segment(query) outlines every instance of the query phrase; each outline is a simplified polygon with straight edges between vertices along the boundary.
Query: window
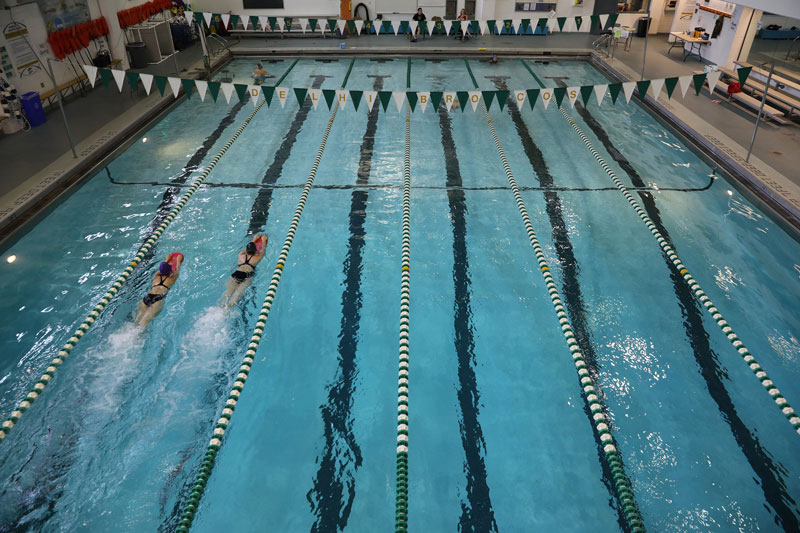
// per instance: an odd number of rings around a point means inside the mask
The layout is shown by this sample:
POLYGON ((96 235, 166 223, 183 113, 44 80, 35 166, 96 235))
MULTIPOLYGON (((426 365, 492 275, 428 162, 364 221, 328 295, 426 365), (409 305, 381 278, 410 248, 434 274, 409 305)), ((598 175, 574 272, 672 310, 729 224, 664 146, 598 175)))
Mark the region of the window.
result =
POLYGON ((556 9, 556 3, 550 2, 515 2, 515 11, 531 11, 548 12, 556 9))

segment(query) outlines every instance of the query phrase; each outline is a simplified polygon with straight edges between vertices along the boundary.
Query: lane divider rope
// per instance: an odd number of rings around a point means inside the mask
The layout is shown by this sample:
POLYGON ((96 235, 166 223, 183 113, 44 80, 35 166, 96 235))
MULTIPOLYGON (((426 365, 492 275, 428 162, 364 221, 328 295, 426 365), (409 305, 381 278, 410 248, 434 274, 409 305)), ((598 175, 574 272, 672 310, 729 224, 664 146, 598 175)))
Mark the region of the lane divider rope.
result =
POLYGON ((337 102, 333 110, 324 132, 320 145, 290 224, 289 229, 277 261, 268 289, 249 343, 223 410, 213 429, 213 433, 181 517, 177 531, 185 533, 189 531, 206 487, 209 478, 216 463, 216 457, 221 446, 223 438, 249 374, 274 300, 288 255, 308 197, 312 186, 339 106, 337 102))
POLYGON ((396 471, 396 505, 395 528, 396 533, 405 533, 408 528, 408 465, 409 381, 409 371, 410 311, 410 195, 411 189, 410 166, 411 157, 410 140, 410 111, 407 107, 406 112, 402 216, 401 281, 398 385, 396 471))
POLYGON ((526 229, 531 244, 533 248, 552 303, 579 377, 582 390, 591 412, 595 429, 603 445, 603 452, 610 469, 618 498, 630 531, 635 532, 644 532, 645 528, 628 478, 624 471, 621 457, 607 423, 606 416, 598 397, 595 384, 588 370, 584 358, 574 334, 542 248, 536 234, 519 189, 486 106, 482 103, 489 127, 526 229))
POLYGON ((68 340, 24 399, 3 423, 0 427, 0 442, 9 432, 51 381, 57 371, 69 356, 80 340, 127 281, 131 274, 144 258, 170 224, 177 216, 189 200, 208 176, 222 157, 238 138, 267 100, 262 100, 251 113, 245 121, 195 181, 141 247, 125 269, 119 276, 68 340))
POLYGON ((615 184, 616 188, 622 193, 628 202, 656 239, 663 251, 672 262, 687 283, 702 306, 708 310, 714 320, 767 392, 798 434, 800 434, 800 419, 786 399, 725 319, 682 262, 676 252, 663 236, 641 206, 593 146, 590 140, 566 112, 563 108, 559 108, 562 114, 583 141, 596 160, 615 184))

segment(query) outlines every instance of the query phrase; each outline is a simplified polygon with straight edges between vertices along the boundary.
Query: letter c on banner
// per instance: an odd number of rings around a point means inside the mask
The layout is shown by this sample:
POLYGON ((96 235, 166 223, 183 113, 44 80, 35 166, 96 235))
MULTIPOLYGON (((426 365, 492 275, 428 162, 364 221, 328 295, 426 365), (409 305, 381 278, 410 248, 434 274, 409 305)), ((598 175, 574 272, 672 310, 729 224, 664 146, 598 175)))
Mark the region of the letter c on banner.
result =
POLYGON ((516 100, 519 101, 523 101, 525 97, 525 94, 521 92, 520 92, 516 94, 516 100))

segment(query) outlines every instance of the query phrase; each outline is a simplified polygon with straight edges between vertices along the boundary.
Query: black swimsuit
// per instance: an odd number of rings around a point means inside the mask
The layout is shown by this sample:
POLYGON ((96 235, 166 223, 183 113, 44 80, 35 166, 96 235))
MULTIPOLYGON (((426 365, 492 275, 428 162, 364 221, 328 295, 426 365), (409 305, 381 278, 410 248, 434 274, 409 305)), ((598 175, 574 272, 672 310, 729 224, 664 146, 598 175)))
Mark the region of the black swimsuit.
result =
POLYGON ((162 276, 158 284, 152 286, 151 288, 160 286, 165 288, 167 290, 163 293, 155 294, 151 292, 144 297, 142 301, 145 305, 149 307, 165 298, 170 288, 164 284, 164 280, 169 278, 169 276, 166 277, 162 276))
POLYGON ((246 254, 245 262, 238 265, 240 267, 245 265, 249 266, 254 270, 248 271, 242 271, 237 269, 231 276, 237 283, 241 283, 250 278, 254 276, 255 272, 255 265, 250 265, 249 261, 253 256, 247 256, 246 254))

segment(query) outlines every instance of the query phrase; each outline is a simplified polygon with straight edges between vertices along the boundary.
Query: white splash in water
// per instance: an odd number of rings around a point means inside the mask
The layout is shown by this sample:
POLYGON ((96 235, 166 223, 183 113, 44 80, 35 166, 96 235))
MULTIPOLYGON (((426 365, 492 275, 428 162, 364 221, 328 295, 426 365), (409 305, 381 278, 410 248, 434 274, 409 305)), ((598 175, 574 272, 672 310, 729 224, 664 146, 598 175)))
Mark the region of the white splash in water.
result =
POLYGON ((140 356, 146 340, 141 334, 143 329, 132 323, 128 323, 109 335, 106 341, 96 348, 90 357, 96 363, 97 371, 97 383, 91 386, 96 395, 94 408, 111 412, 116 411, 122 398, 118 394, 121 387, 125 382, 131 379, 136 372, 141 359, 140 356))
POLYGON ((206 375, 221 368, 221 361, 219 355, 220 350, 231 342, 230 325, 225 308, 213 306, 207 308, 200 314, 195 323, 184 339, 182 345, 184 356, 180 364, 183 369, 198 367, 204 368, 206 375))

